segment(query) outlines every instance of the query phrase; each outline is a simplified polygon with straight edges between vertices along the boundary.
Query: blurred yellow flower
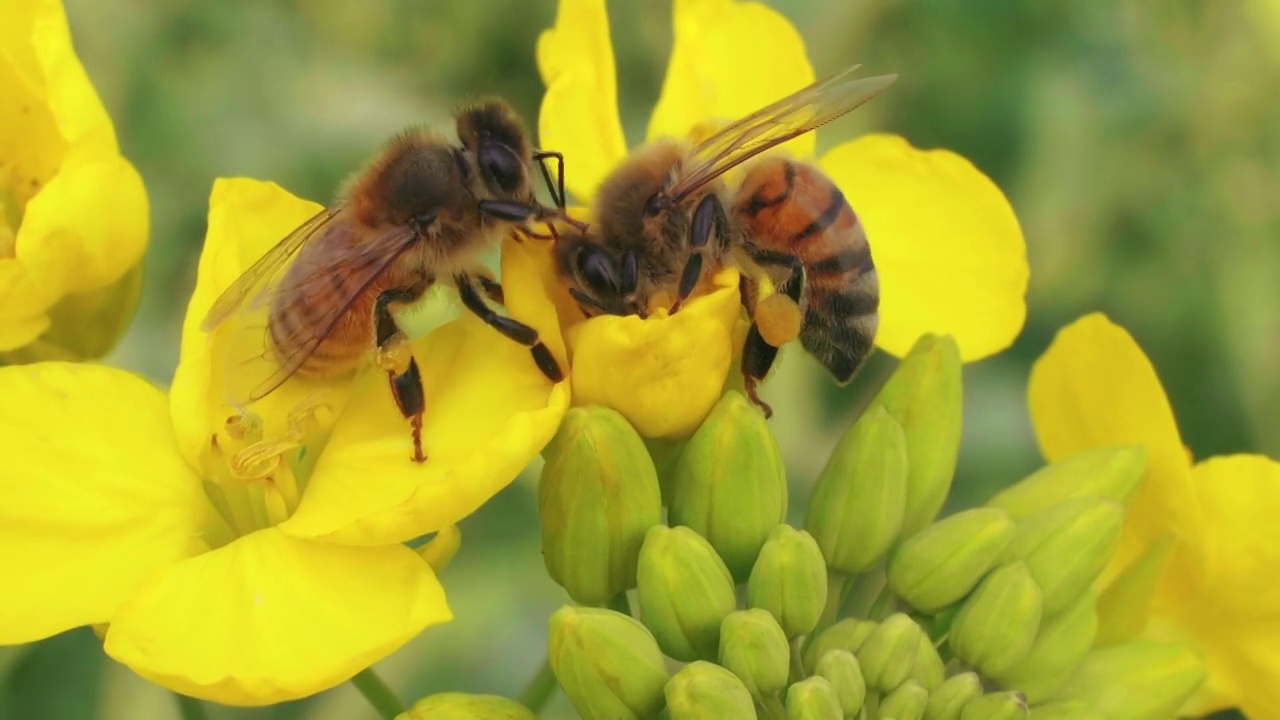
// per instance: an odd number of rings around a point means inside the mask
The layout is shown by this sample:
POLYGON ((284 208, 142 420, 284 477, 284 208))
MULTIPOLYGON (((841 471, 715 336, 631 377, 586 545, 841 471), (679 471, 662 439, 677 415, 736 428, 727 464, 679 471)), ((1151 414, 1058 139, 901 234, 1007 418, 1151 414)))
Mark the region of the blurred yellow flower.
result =
MULTIPOLYGON (((295 198, 271 183, 220 179, 211 195, 209 230, 184 328, 181 361, 169 397, 128 373, 103 367, 48 362, 0 369, 0 546, 0 565, 21 581, 10 583, 0 614, 0 644, 28 642, 83 624, 106 624, 105 652, 145 677, 187 695, 238 705, 266 704, 306 696, 347 680, 430 626, 452 617, 429 561, 444 562, 458 541, 454 524, 511 481, 552 436, 567 407, 567 390, 544 379, 525 351, 468 315, 413 343, 422 365, 428 402, 424 426, 427 463, 411 463, 411 438, 380 372, 363 372, 349 389, 323 395, 287 384, 253 409, 261 414, 237 415, 221 403, 222 355, 229 337, 205 335, 199 327, 213 301, 249 264, 320 207, 295 198), (439 530, 446 546, 417 553, 399 542, 439 530)), ((512 298, 544 297, 513 286, 512 298)))
MULTIPOLYGON (((865 223, 879 275, 881 292, 879 346, 900 357, 925 333, 954 335, 965 360, 976 360, 1007 347, 1023 326, 1028 275, 1023 238, 1016 217, 1001 191, 966 159, 944 150, 919 151, 895 135, 871 135, 837 146, 816 161, 835 180, 865 223)), ((601 317, 582 322, 582 312, 558 297, 569 348, 575 404, 599 402, 614 406, 645 434, 671 437, 689 435, 719 397, 744 334, 738 312, 726 310, 738 301, 736 275, 725 274, 707 286, 726 299, 704 310, 697 296, 672 319, 660 313, 648 319, 601 317), (674 349, 697 356, 672 362, 674 349), (680 325, 675 321, 683 313, 702 315, 680 325)), ((762 4, 729 0, 674 0, 674 46, 663 88, 649 124, 647 137, 700 137, 720 124, 744 116, 815 81, 802 38, 786 18, 762 4), (740 39, 753 36, 770 38, 767 53, 740 39)), ((601 181, 628 155, 617 107, 615 67, 604 0, 560 0, 555 26, 539 38, 536 58, 547 89, 541 108, 539 127, 541 145, 564 152, 567 167, 566 184, 579 200, 589 203, 601 181)), ((812 132, 785 145, 785 150, 801 158, 812 158, 817 144, 812 132)), ((551 263, 528 263, 550 273, 551 263)))
POLYGON ((1131 501, 1121 543, 1102 582, 1106 589, 1100 602, 1101 642, 1119 642, 1135 637, 1183 643, 1199 649, 1209 673, 1209 679, 1183 712, 1195 716, 1234 706, 1254 718, 1280 717, 1280 587, 1273 576, 1280 565, 1280 526, 1276 522, 1276 508, 1280 508, 1280 463, 1260 455, 1221 456, 1194 463, 1183 445, 1169 402, 1152 365, 1131 336, 1101 314, 1089 314, 1062 330, 1033 368, 1029 390, 1030 409, 1043 453, 1049 462, 1089 448, 1120 444, 1141 444, 1149 456, 1147 475, 1131 501))
POLYGON ((32 0, 0 4, 0 365, 49 358, 74 359, 100 356, 110 349, 132 316, 140 282, 139 263, 146 245, 150 219, 146 194, 138 173, 119 153, 112 124, 74 51, 64 11, 59 0, 32 0))

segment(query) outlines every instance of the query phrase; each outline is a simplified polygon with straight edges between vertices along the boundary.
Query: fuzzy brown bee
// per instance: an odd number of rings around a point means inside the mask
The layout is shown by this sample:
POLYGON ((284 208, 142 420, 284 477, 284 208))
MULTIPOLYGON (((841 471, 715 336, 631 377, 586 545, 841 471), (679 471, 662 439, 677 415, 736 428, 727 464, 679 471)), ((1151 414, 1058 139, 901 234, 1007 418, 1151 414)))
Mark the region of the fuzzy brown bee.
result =
POLYGON ((803 314, 799 335, 802 345, 842 383, 847 382, 869 354, 878 325, 879 282, 863 226, 835 183, 814 165, 790 159, 756 156, 841 116, 869 100, 897 79, 894 75, 852 79, 853 67, 830 79, 813 84, 723 128, 696 145, 672 139, 657 140, 639 149, 604 181, 592 206, 590 229, 564 232, 557 245, 558 267, 584 311, 619 314, 646 313, 653 297, 674 296, 671 312, 676 312, 698 284, 705 266, 736 265, 742 272, 742 300, 753 320, 741 363, 749 396, 769 414, 770 410, 757 396, 755 387, 773 365, 778 349, 766 342, 755 319, 757 287, 763 272, 778 278, 778 289, 796 301, 803 314), (751 160, 738 187, 731 189, 723 174, 751 160))
MULTIPOLYGON (((290 233, 223 292, 207 315, 202 328, 211 332, 242 311, 266 308, 265 352, 260 355, 270 360, 265 378, 230 367, 232 404, 242 406, 266 396, 291 377, 328 380, 350 375, 375 348, 377 363, 387 374, 397 405, 413 427, 414 461, 424 462, 420 428, 426 402, 417 363, 407 349, 407 338, 397 325, 393 311, 416 300, 435 283, 455 285, 465 306, 503 335, 527 347, 540 370, 555 382, 564 377, 558 364, 533 328, 495 311, 485 298, 501 300, 501 288, 479 264, 478 256, 512 229, 534 235, 524 224, 562 215, 537 203, 532 176, 533 165, 538 162, 549 185, 552 181, 544 160, 561 158, 557 152, 534 151, 522 123, 506 103, 493 99, 462 110, 456 117, 457 144, 425 130, 409 130, 394 138, 377 158, 350 180, 336 202, 290 233)), ((563 163, 559 164, 560 185, 551 189, 557 203, 563 207, 563 163)))

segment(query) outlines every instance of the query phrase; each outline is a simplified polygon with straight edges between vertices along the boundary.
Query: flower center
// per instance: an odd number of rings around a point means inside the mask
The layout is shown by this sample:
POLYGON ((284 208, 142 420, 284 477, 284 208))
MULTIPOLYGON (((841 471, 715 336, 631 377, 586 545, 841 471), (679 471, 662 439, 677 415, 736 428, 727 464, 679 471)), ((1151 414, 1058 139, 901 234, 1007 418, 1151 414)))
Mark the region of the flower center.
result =
POLYGON ((332 413, 328 405, 318 400, 305 400, 292 410, 282 431, 273 434, 266 431, 263 419, 250 411, 241 410, 227 416, 223 425, 210 439, 210 454, 206 463, 206 492, 234 536, 242 536, 257 530, 273 527, 287 519, 296 509, 312 464, 309 459, 310 440, 317 437, 323 414, 332 413))

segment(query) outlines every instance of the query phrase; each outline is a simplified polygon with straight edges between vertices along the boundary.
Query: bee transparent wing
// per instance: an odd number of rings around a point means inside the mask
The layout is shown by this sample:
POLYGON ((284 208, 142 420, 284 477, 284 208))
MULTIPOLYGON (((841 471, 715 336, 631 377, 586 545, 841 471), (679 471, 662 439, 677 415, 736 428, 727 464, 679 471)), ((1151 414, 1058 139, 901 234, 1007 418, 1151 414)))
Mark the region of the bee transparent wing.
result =
POLYGON ((277 282, 281 271, 288 262, 307 241, 316 236, 341 213, 341 206, 322 210, 293 231, 268 251, 221 293, 210 309, 200 327, 206 332, 212 331, 234 314, 246 307, 246 301, 250 301, 248 308, 260 308, 271 293, 272 285, 277 282))
POLYGON ((895 81, 898 75, 887 75, 864 78, 849 77, 860 66, 853 66, 830 78, 810 85, 729 125, 697 145, 692 152, 692 159, 670 191, 672 199, 678 202, 712 179, 759 154, 817 128, 849 112, 868 101, 895 81))
MULTIPOLYGON (((278 388, 298 371, 394 261, 418 239, 418 230, 405 226, 362 240, 351 237, 345 242, 335 243, 341 250, 328 254, 298 279, 280 287, 273 293, 272 304, 283 306, 307 305, 309 318, 307 327, 294 330, 285 347, 274 347, 270 375, 252 386, 240 400, 247 402, 258 400, 278 388), (334 275, 341 275, 342 283, 335 283, 334 275)), ((352 234, 350 226, 334 226, 333 231, 352 234)), ((367 322, 373 324, 372 308, 367 322)))

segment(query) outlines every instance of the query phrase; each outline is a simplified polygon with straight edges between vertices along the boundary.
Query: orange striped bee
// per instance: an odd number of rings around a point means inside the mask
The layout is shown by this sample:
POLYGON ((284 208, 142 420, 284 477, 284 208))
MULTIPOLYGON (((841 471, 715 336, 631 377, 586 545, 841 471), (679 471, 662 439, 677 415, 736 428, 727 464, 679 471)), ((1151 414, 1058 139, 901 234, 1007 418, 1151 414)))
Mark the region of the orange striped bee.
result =
POLYGON ((778 289, 796 301, 803 313, 799 337, 804 348, 818 359, 841 384, 849 380, 871 351, 878 323, 879 282, 863 226, 835 183, 811 163, 756 155, 811 131, 867 102, 896 79, 896 75, 852 79, 853 67, 829 79, 814 84, 734 122, 696 145, 672 139, 657 140, 641 148, 605 179, 593 204, 590 228, 561 232, 557 246, 557 265, 585 313, 645 314, 651 299, 663 292, 674 296, 673 314, 694 290, 706 266, 735 265, 742 270, 742 300, 753 320, 743 354, 742 369, 748 394, 769 416, 771 409, 756 395, 756 385, 771 369, 778 350, 765 341, 755 320, 755 301, 761 272, 779 277, 778 289), (738 187, 730 189, 723 173, 753 159, 738 187))
MULTIPOLYGON (((529 348, 536 366, 552 381, 564 379, 560 366, 532 327, 493 310, 484 296, 501 302, 501 288, 478 264, 478 256, 512 229, 536 236, 524 224, 562 215, 536 202, 531 167, 560 153, 533 150, 521 121, 504 101, 490 100, 467 108, 456 116, 457 143, 418 129, 397 136, 369 166, 352 178, 336 202, 290 233, 226 289, 209 311, 202 328, 210 333, 235 316, 264 310, 266 323, 250 329, 257 334, 247 357, 232 357, 226 371, 230 404, 241 407, 266 396, 294 376, 310 380, 332 380, 352 374, 372 352, 379 368, 385 371, 397 405, 412 428, 414 462, 425 462, 421 436, 425 397, 419 370, 393 312, 419 298, 436 282, 456 286, 465 307, 506 337, 529 348)), ((557 204, 563 207, 563 169, 560 165, 559 195, 551 188, 557 204)), ((542 164, 543 178, 551 185, 551 175, 542 164)))

